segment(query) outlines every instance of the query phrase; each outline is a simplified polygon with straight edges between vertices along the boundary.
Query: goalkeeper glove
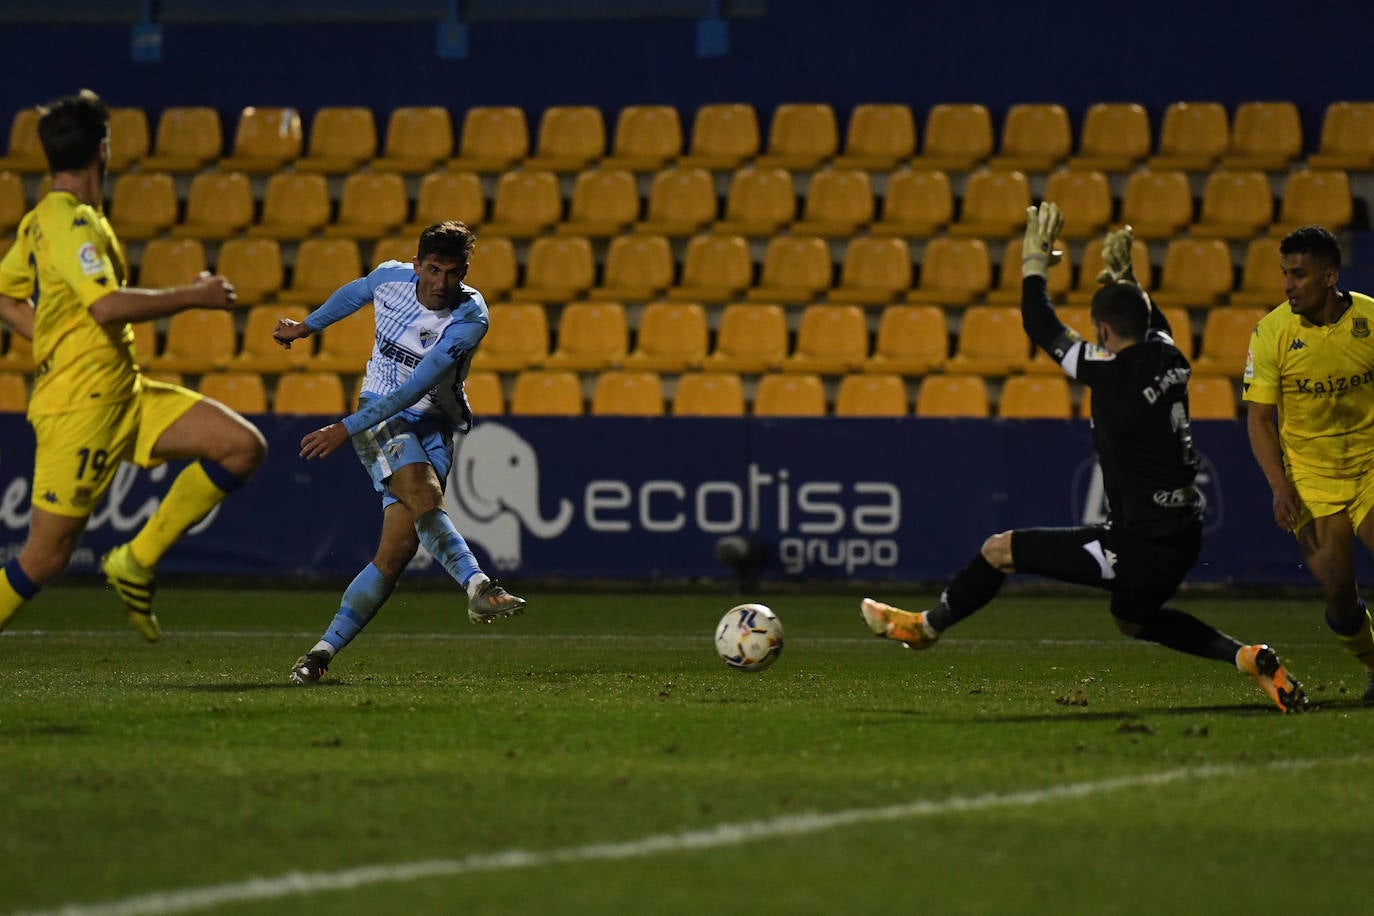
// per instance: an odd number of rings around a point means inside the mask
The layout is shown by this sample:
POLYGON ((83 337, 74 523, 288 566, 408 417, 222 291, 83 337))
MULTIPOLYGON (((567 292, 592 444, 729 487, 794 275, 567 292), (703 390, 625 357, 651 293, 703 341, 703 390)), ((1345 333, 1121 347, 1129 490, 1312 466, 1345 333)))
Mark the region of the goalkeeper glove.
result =
POLYGON ((1133 272, 1132 255, 1133 231, 1131 225, 1126 225, 1120 230, 1110 232, 1105 236, 1102 249, 1104 268, 1097 274, 1096 281, 1104 285, 1123 280, 1136 283, 1133 272))
POLYGON ((1046 276, 1048 269, 1061 259, 1063 252, 1052 248, 1064 223, 1058 205, 1045 201, 1037 208, 1033 206, 1027 208, 1027 224, 1023 241, 1022 258, 1022 276, 1046 276))

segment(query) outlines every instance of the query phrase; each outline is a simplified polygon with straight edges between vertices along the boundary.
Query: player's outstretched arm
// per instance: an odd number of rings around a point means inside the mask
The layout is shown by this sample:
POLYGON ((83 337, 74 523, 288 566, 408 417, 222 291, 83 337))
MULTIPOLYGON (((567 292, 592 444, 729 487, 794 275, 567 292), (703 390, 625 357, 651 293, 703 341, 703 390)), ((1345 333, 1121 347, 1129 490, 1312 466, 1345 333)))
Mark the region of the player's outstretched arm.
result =
POLYGON ((34 329, 34 308, 31 302, 0 295, 0 320, 10 327, 12 332, 27 340, 32 340, 34 329))
POLYGON ((278 319, 272 335, 275 342, 289 350, 293 341, 309 337, 313 333, 313 329, 306 323, 285 317, 278 319))
POLYGON ((342 422, 337 422, 307 434, 301 441, 300 457, 309 460, 326 457, 331 454, 350 439, 350 435, 342 422))
POLYGON ((1103 285, 1123 280, 1133 283, 1137 283, 1133 270, 1132 254, 1133 230, 1128 223, 1122 229, 1108 232, 1104 239, 1102 251, 1104 264, 1104 268, 1097 274, 1096 281, 1103 285))
POLYGON ((114 291, 100 298, 90 306, 90 314, 96 322, 103 325, 153 320, 193 308, 204 308, 226 310, 235 308, 237 304, 234 287, 225 277, 207 272, 202 273, 195 281, 184 286, 158 290, 139 288, 125 288, 114 291))

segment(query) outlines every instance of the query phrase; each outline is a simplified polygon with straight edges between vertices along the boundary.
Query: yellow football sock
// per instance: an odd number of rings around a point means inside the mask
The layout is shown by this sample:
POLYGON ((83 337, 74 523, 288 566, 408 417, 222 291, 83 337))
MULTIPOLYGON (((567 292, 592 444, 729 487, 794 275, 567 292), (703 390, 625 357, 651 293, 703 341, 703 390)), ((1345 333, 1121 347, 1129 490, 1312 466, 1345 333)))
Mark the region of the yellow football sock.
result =
POLYGON ((1337 634, 1339 639, 1350 654, 1368 669, 1374 672, 1374 632, 1371 628, 1371 622, 1369 613, 1366 609, 1364 621, 1355 633, 1347 635, 1337 634))
POLYGON ((134 560, 147 569, 153 569, 162 556, 184 533, 224 499, 228 492, 213 483, 200 462, 194 462, 186 467, 177 477, 156 511, 129 544, 134 560))

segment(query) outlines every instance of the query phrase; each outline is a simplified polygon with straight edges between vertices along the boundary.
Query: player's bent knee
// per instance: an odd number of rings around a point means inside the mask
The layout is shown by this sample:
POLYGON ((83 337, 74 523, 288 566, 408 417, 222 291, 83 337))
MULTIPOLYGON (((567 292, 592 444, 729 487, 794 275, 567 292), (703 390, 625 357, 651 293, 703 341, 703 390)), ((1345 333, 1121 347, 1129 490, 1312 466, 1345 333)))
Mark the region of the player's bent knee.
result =
POLYGON ((1011 542, 1013 532, 1005 531, 1000 533, 989 536, 982 545, 981 554, 988 564, 999 570, 1006 572, 1012 571, 1013 561, 1011 542))
POLYGON ((1143 624, 1113 615, 1113 621, 1118 631, 1122 634, 1128 637, 1134 637, 1138 635, 1143 628, 1143 624))

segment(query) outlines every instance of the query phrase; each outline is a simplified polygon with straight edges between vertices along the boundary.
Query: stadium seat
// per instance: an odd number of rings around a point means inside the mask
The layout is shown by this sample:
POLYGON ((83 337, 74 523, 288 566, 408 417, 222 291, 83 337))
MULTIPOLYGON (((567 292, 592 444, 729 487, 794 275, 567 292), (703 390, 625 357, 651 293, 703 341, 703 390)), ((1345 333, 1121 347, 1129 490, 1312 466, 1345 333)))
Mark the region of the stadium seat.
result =
POLYGON ((373 160, 370 167, 375 171, 391 171, 411 174, 426 173, 452 156, 454 142, 451 118, 447 109, 440 106, 402 106, 392 110, 388 117, 382 156, 373 160))
POLYGON ((635 347, 625 359, 625 368, 677 373, 700 368, 708 352, 709 334, 705 309, 698 303, 650 302, 645 306, 638 323, 635 347))
POLYGON ((1289 173, 1284 187, 1278 221, 1269 228, 1269 235, 1280 238, 1302 225, 1319 225, 1338 233, 1350 226, 1353 219, 1353 201, 1349 177, 1344 170, 1311 170, 1303 168, 1289 173))
POLYGON ((1019 308, 1008 306, 974 306, 964 310, 960 322, 954 354, 946 364, 945 369, 952 374, 974 374, 986 376, 1005 375, 1022 370, 1029 361, 1031 345, 1022 326, 1019 308))
POLYGON ((517 374, 508 407, 510 415, 555 415, 574 416, 583 414, 584 408, 582 389, 577 374, 571 371, 528 370, 517 374))
POLYGON ((883 374, 849 374, 841 379, 836 394, 835 415, 856 417, 907 416, 911 411, 911 405, 902 376, 884 372, 883 374))
POLYGON ((752 405, 752 415, 763 417, 820 417, 826 414, 826 403, 824 389, 820 376, 813 373, 764 374, 758 381, 752 405))
POLYGON ((562 106, 555 105, 545 109, 540 118, 535 150, 525 164, 526 169, 570 173, 584 169, 604 156, 606 151, 606 129, 601 111, 593 106, 584 105, 562 106))
POLYGON ((530 136, 527 118, 523 110, 516 106, 473 106, 466 111, 462 122, 457 155, 446 162, 448 170, 484 173, 498 173, 511 169, 529 155, 530 136))
POLYGON ((6 155, 0 158, 0 171, 11 171, 23 174, 44 173, 48 171, 47 161, 40 142, 37 130, 38 112, 37 108, 19 108, 13 115, 8 136, 6 155))
POLYGON ((258 222, 247 229, 248 237, 287 240, 303 239, 322 229, 331 219, 331 205, 327 182, 323 174, 279 173, 268 179, 264 189, 261 215, 258 222))
POLYGON ((148 366, 157 354, 157 331, 153 323, 148 321, 130 322, 134 337, 135 357, 140 367, 148 366))
MULTIPOLYGON (((1087 109, 1080 135, 1079 153, 1068 160, 1068 168, 1076 170, 1122 173, 1131 171, 1151 153, 1152 139, 1148 115, 1144 106, 1134 103, 1095 103, 1087 109)), ((1047 199, 1058 200, 1046 194, 1047 199)))
POLYGON ((688 372, 679 376, 672 403, 672 416, 712 416, 717 417, 744 416, 745 404, 742 381, 739 374, 731 372, 688 372))
POLYGON ((585 294, 595 282, 595 268, 590 240, 579 236, 546 236, 535 239, 529 247, 523 283, 511 292, 516 298, 548 304, 568 302, 585 294))
POLYGON ((1280 265, 1279 242, 1276 237, 1261 236, 1250 240, 1246 248, 1239 287, 1230 294, 1228 302, 1231 306, 1273 308, 1286 301, 1284 276, 1280 265))
MULTIPOLYGON (((987 292, 985 299, 989 304, 1019 305, 1022 297, 1022 281, 1021 264, 1023 241, 1019 237, 1007 241, 1003 248, 998 285, 987 292)), ((1050 267, 1047 276, 1047 288, 1052 301, 1062 301, 1070 289, 1072 277, 1072 269, 1067 249, 1058 263, 1050 267)))
POLYGON ((201 394, 218 402, 241 414, 259 414, 267 412, 267 401, 266 386, 262 375, 257 372, 233 370, 206 373, 202 376, 198 387, 201 394))
MULTIPOLYGON (((395 234, 376 240, 371 247, 370 255, 364 265, 378 266, 387 261, 397 261, 408 264, 413 262, 417 253, 419 232, 413 235, 395 234)), ((465 277, 463 282, 471 285, 465 277)))
POLYGON ((773 235, 796 218, 797 202, 791 174, 780 168, 759 168, 750 166, 736 171, 731 178, 723 218, 714 224, 713 232, 759 237, 773 235))
POLYGON ((546 368, 579 371, 600 371, 621 366, 628 352, 628 323, 625 309, 620 303, 584 301, 564 306, 559 317, 554 349, 545 362, 546 368))
POLYGON ((698 167, 710 170, 735 170, 757 155, 760 147, 761 137, 757 114, 752 105, 745 103, 721 103, 702 105, 694 114, 688 152, 677 164, 683 167, 698 167))
POLYGON ((0 357, 0 370, 27 374, 33 372, 35 365, 31 341, 16 334, 10 330, 6 335, 8 343, 4 353, 0 357))
POLYGON ((311 122, 306 156, 295 161, 293 168, 298 172, 333 174, 348 174, 360 168, 377 154, 378 138, 375 119, 371 109, 360 106, 324 106, 317 110, 311 122))
POLYGON ((160 238, 147 242, 140 260, 136 286, 151 289, 163 289, 186 285, 194 281, 207 267, 205 248, 198 239, 182 239, 160 238))
POLYGON ((1158 147, 1155 154, 1147 159, 1147 166, 1152 170, 1160 171, 1177 170, 1192 172, 1210 171, 1226 151, 1229 142, 1230 130, 1226 109, 1218 102, 1202 102, 1176 102, 1169 105, 1164 114, 1158 147))
POLYGON ((488 371, 471 371, 463 381, 464 393, 471 409, 476 416, 504 415, 506 407, 501 378, 497 373, 488 371))
POLYGON ((419 184, 413 219, 402 227, 398 234, 416 239, 424 229, 439 222, 456 219, 473 228, 481 227, 485 220, 486 202, 479 176, 474 172, 439 170, 424 175, 419 184))
POLYGON ((890 305, 884 309, 879 320, 873 351, 863 366, 863 371, 881 374, 890 373, 912 376, 922 375, 939 370, 949 356, 949 337, 943 309, 935 305, 890 305))
POLYGON ((541 366, 550 352, 550 335, 546 310, 542 304, 527 302, 511 302, 490 307, 490 325, 473 359, 473 368, 496 372, 520 371, 541 366))
POLYGON ((872 235, 893 235, 913 237, 930 237, 941 233, 953 219, 954 201, 951 185, 947 174, 940 170, 902 168, 890 176, 883 197, 879 219, 869 227, 872 235))
POLYGON ((846 131, 843 152, 832 161, 832 167, 839 169, 860 169, 870 171, 888 171, 915 154, 916 130, 912 109, 906 104, 861 103, 852 110, 846 131))
MULTIPOLYGON (((1096 334, 1091 319, 1090 307, 1086 305, 1056 307, 1056 315, 1063 324, 1075 331, 1086 341, 1096 344, 1096 334)), ((1034 346, 1032 357, 1025 367, 1024 372, 1031 375, 1059 375, 1063 373, 1062 367, 1050 357, 1048 353, 1038 346, 1034 346)))
POLYGON ((337 219, 323 229, 326 237, 375 240, 397 231, 406 222, 409 204, 405 182, 400 174, 392 172, 361 172, 350 174, 343 182, 337 219))
POLYGON ((1073 416, 1072 401, 1067 377, 1062 375, 1019 375, 1009 377, 1004 381, 998 400, 998 415, 1007 418, 1041 418, 1068 419, 1073 416))
POLYGON ((604 238, 624 232, 640 216, 640 203, 635 177, 629 170, 598 167, 580 172, 575 179, 567 218, 554 228, 560 234, 582 235, 594 238, 604 238))
POLYGON ((1329 104, 1324 113, 1318 151, 1307 159, 1308 167, 1315 170, 1329 170, 1374 171, 1374 101, 1337 101, 1329 104))
MULTIPOLYGON (((240 348, 228 365, 230 369, 275 374, 294 370, 322 368, 311 364, 316 342, 313 337, 295 341, 289 350, 278 344, 271 335, 279 319, 286 318, 302 322, 310 310, 303 306, 271 304, 249 307, 243 323, 243 338, 240 348)), ((351 371, 361 371, 362 363, 352 367, 351 371)))
POLYGON ((1269 310, 1261 308, 1230 307, 1209 309, 1206 315, 1197 356, 1193 361, 1193 372, 1197 375, 1218 375, 1238 380, 1244 372, 1252 333, 1255 327, 1269 310))
POLYGON ((1133 227, 1135 238, 1147 240, 1166 240, 1177 236, 1191 223, 1193 215, 1193 200, 1187 174, 1180 170, 1157 171, 1148 169, 1142 169, 1130 174, 1124 189, 1120 221, 1133 227))
POLYGON ((116 174, 123 173, 146 158, 150 150, 150 129, 146 113, 142 107, 111 107, 109 120, 110 142, 110 157, 107 164, 109 171, 116 174))
POLYGON ((985 418, 991 415, 987 384, 981 375, 963 374, 948 375, 930 375, 923 379, 918 390, 914 412, 921 417, 962 417, 985 418))
POLYGON ((703 363, 705 369, 714 371, 759 373, 779 369, 787 355, 788 335, 785 313, 780 305, 757 303, 733 303, 722 309, 714 347, 703 363))
POLYGON ((1217 238, 1240 241, 1248 239, 1266 230, 1273 219, 1274 203, 1268 178, 1263 171, 1219 169, 1209 174, 1205 182, 1201 211, 1189 230, 1190 235, 1197 238, 1217 238))
POLYGON ((754 163, 761 168, 781 168, 789 170, 808 171, 817 169, 837 152, 839 140, 838 128, 834 111, 830 105, 819 103, 783 103, 774 110, 768 132, 765 152, 754 163))
POLYGON ((141 163, 142 171, 197 172, 221 157, 223 150, 223 134, 219 115, 215 108, 201 106, 175 106, 164 109, 159 118, 151 155, 141 163))
POLYGON ((812 174, 804 201, 801 219, 792 225, 790 231, 797 234, 835 237, 855 235, 860 228, 873 220, 875 209, 873 190, 868 173, 861 170, 827 168, 812 174))
POLYGON ((12 413, 23 414, 27 412, 28 398, 27 382, 24 375, 19 372, 0 370, 0 413, 12 413))
POLYGON ((758 284, 747 292, 746 298, 751 301, 788 304, 808 302, 817 298, 832 285, 833 267, 828 246, 824 240, 814 236, 783 235, 770 239, 765 248, 761 276, 758 284))
POLYGON ((166 335, 162 352, 149 361, 149 368, 155 371, 170 371, 197 374, 227 368, 236 350, 236 336, 233 317, 229 311, 194 309, 174 314, 168 319, 166 335))
POLYGON ((18 172, 0 171, 0 234, 11 234, 27 211, 23 181, 18 172))
POLYGON ((309 362, 309 368, 316 370, 352 374, 363 373, 370 357, 376 340, 374 307, 370 303, 352 314, 330 325, 318 334, 318 349, 309 362))
MULTIPOLYGON (((1066 295, 1066 302, 1071 305, 1085 305, 1090 303, 1093 296, 1100 287, 1096 279, 1098 274, 1105 266, 1102 256, 1103 238, 1090 238, 1083 246, 1083 260, 1078 270, 1078 282, 1066 295)), ((1131 247, 1133 270, 1137 282, 1146 290, 1152 288, 1151 268, 1149 246, 1143 238, 1135 237, 1131 247)))
POLYGON ((680 118, 677 109, 669 105, 641 105, 631 104, 621 108, 617 114, 613 135, 611 155, 601 162, 603 167, 628 170, 632 172, 651 172, 662 168, 682 154, 683 136, 680 118))
POLYGON ((249 106, 242 109, 238 118, 230 155, 219 162, 218 168, 224 172, 239 171, 251 174, 270 174, 281 170, 301 157, 304 145, 302 124, 299 112, 294 107, 271 107, 249 106))
POLYGON ((153 238, 166 232, 177 222, 179 207, 175 183, 169 173, 145 171, 120 175, 115 180, 108 214, 114 231, 122 241, 139 241, 153 238))
POLYGON ((1191 359, 1196 350, 1194 334, 1190 314, 1186 308, 1179 306, 1172 306, 1159 308, 1169 325, 1171 334, 1177 347, 1183 354, 1191 359))
POLYGON ((1066 108, 1056 103, 1012 104, 1003 123, 999 153, 988 160, 988 167, 1009 171, 1048 172, 1068 157, 1072 150, 1072 133, 1066 108))
POLYGON ((302 371, 284 374, 277 379, 272 399, 272 412, 276 414, 305 415, 323 415, 338 418, 347 412, 344 391, 340 375, 330 372, 302 371))
POLYGON ((911 287, 913 278, 912 255, 906 239, 893 237, 861 236, 849 240, 844 252, 839 283, 826 293, 826 301, 834 303, 852 303, 866 305, 884 305, 900 299, 911 287))
POLYGON ((195 175, 190 183, 185 214, 181 221, 169 230, 174 237, 214 240, 226 239, 243 231, 254 221, 254 205, 252 187, 246 174, 236 172, 206 172, 195 175))
POLYGON ((1221 167, 1238 170, 1255 169, 1266 171, 1284 171, 1302 152, 1303 141, 1300 117, 1296 104, 1286 101, 1253 101, 1240 104, 1236 109, 1231 126, 1230 142, 1220 162, 1221 167))
POLYGON ((1060 237, 1071 242, 1083 240, 1104 233, 1111 222, 1113 207, 1112 191, 1106 175, 1099 170, 1079 169, 1060 169, 1048 175, 1042 199, 1058 203, 1065 221, 1060 237))
POLYGON ((1230 293, 1233 283, 1233 265, 1227 244, 1219 239, 1173 239, 1168 243, 1158 286, 1151 294, 1158 305, 1197 308, 1221 304, 1230 293))
POLYGON ((517 284, 517 260, 513 243, 510 239, 483 234, 476 244, 464 283, 479 290, 488 302, 496 302, 508 297, 517 284))
POLYGON ((868 356, 868 335, 865 317, 860 307, 853 305, 813 304, 805 307, 802 312, 794 350, 783 362, 783 371, 837 375, 860 370, 868 356))
POLYGON ((660 235, 636 234, 618 236, 610 241, 605 258, 601 284, 592 287, 588 294, 591 298, 612 300, 627 303, 642 303, 660 296, 672 285, 674 277, 674 260, 668 239, 660 235))
POLYGON ((677 286, 669 290, 666 295, 669 300, 708 303, 723 303, 739 298, 752 283, 753 262, 747 241, 740 235, 708 234, 693 236, 687 244, 681 277, 677 286))
POLYGON ((991 286, 991 265, 986 244, 982 239, 938 237, 926 243, 916 288, 906 293, 905 300, 912 303, 954 306, 967 304, 983 296, 991 286))
POLYGON ((284 304, 301 304, 313 308, 319 305, 341 286, 364 275, 358 242, 351 239, 309 238, 299 244, 289 285, 278 293, 277 299, 284 304))
POLYGON ((718 203, 710 172, 700 168, 671 167, 655 173, 650 186, 645 219, 635 224, 635 230, 674 237, 691 236, 717 219, 718 203))
POLYGON ((1237 415, 1237 400, 1233 380, 1225 375, 1193 374, 1189 381, 1189 415, 1192 420, 1234 420, 1237 415))
POLYGON ((591 414, 595 416, 661 416, 665 413, 664 392, 660 376, 655 372, 643 370, 610 370, 600 373, 594 383, 591 402, 591 414))
POLYGON ((1030 184, 1023 171, 997 169, 980 169, 968 177, 959 218, 948 227, 948 234, 957 237, 970 237, 1000 240, 1015 232, 1024 230, 1027 208, 1031 203, 1030 184))
POLYGON ((928 113, 923 132, 924 141, 921 153, 912 159, 910 167, 920 170, 939 170, 949 172, 966 172, 986 160, 993 152, 994 138, 991 116, 986 106, 975 103, 946 104, 934 105, 928 113))
POLYGON ((563 204, 557 177, 553 172, 545 170, 529 171, 523 169, 504 173, 498 180, 493 200, 491 218, 483 227, 484 232, 514 239, 525 239, 541 235, 562 219, 563 204))

